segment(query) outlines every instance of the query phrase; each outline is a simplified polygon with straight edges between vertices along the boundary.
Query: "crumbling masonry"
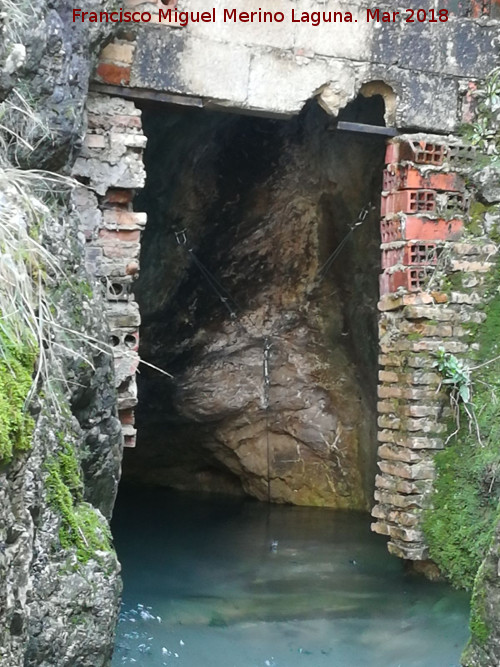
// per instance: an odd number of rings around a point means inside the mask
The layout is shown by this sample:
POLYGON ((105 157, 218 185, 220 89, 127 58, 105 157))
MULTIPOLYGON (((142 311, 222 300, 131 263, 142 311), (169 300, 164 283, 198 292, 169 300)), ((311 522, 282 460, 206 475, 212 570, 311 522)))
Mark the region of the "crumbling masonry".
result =
POLYGON ((125 446, 135 447, 134 409, 137 403, 137 392, 135 375, 139 361, 138 353, 140 313, 131 291, 132 283, 139 270, 140 234, 146 223, 146 214, 132 211, 132 201, 136 190, 144 185, 145 173, 141 157, 147 140, 142 132, 140 114, 132 102, 117 98, 90 94, 87 103, 88 127, 82 150, 72 173, 84 186, 76 192, 75 199, 86 241, 86 258, 88 270, 103 284, 106 293, 107 315, 110 331, 110 342, 114 352, 119 414, 122 425, 125 446))

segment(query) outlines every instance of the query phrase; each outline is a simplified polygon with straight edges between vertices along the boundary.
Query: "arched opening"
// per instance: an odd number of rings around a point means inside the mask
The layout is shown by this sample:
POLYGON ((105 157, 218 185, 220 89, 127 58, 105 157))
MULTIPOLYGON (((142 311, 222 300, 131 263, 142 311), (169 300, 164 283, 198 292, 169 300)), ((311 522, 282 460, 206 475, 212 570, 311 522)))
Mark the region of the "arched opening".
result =
MULTIPOLYGON (((368 508, 375 473, 377 338, 376 309, 379 267, 379 204, 384 153, 384 136, 338 131, 324 111, 312 100, 297 118, 285 121, 200 110, 150 106, 143 107, 143 126, 149 141, 145 156, 147 182, 135 205, 148 213, 148 224, 142 240, 141 274, 134 290, 142 312, 141 357, 173 374, 171 380, 148 368, 139 375, 138 446, 125 455, 124 477, 127 481, 193 490, 247 494, 262 500, 358 509, 368 508)), ((382 97, 357 97, 338 118, 383 126, 384 106, 382 97)))

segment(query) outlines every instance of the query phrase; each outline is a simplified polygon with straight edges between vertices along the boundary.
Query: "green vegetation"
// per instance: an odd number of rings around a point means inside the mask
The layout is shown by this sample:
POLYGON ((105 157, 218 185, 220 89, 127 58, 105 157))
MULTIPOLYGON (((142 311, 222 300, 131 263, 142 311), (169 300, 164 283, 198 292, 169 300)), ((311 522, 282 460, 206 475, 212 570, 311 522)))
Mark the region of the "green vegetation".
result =
POLYGON ((477 100, 476 117, 474 122, 468 125, 463 128, 463 134, 470 144, 479 148, 483 155, 488 157, 490 163, 498 162, 498 157, 500 153, 500 136, 498 132, 498 111, 500 107, 500 67, 496 67, 489 74, 482 85, 481 84, 473 94, 477 100))
MULTIPOLYGON (((471 364, 474 392, 472 399, 476 424, 471 424, 465 411, 466 407, 462 402, 460 409, 461 424, 456 437, 452 438, 446 449, 436 455, 435 459, 437 474, 432 502, 434 508, 425 512, 424 529, 430 548, 430 556, 456 587, 471 589, 478 569, 489 545, 496 522, 500 517, 498 509, 500 490, 500 379, 500 295, 498 291, 485 310, 488 319, 479 327, 477 337, 480 347, 477 357, 471 364), (479 442, 476 425, 480 435, 479 442)), ((473 617, 478 637, 485 633, 480 628, 480 618, 477 614, 473 617)), ((456 424, 452 423, 450 429, 456 430, 456 424)), ((459 375, 462 369, 455 369, 459 375)))
POLYGON ((8 462, 15 452, 29 449, 31 435, 34 424, 26 409, 26 400, 32 385, 32 375, 35 357, 34 346, 23 342, 15 342, 7 336, 4 329, 0 325, 0 464, 8 462))
POLYGON ((478 644, 484 644, 490 636, 491 631, 487 623, 484 618, 484 606, 486 594, 484 583, 484 575, 482 571, 485 567, 484 562, 478 570, 471 602, 470 628, 472 637, 478 644))
POLYGON ((60 449, 57 455, 46 464, 47 475, 46 484, 49 502, 61 514, 61 524, 59 532, 60 545, 65 549, 76 548, 77 559, 83 563, 96 556, 96 551, 109 551, 111 547, 111 537, 109 529, 105 521, 90 504, 83 501, 83 485, 79 465, 73 447, 60 437, 60 449))

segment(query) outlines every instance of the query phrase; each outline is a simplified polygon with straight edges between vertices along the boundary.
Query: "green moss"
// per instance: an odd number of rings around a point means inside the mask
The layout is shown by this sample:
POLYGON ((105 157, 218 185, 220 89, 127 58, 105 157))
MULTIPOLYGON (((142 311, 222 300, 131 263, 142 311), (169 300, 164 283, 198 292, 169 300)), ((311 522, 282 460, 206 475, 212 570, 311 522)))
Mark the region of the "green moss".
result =
POLYGON ((482 578, 482 568, 479 568, 471 601, 470 627, 471 635, 471 639, 475 642, 481 645, 485 644, 491 634, 491 630, 484 618, 485 599, 486 595, 482 578))
POLYGON ((449 293, 453 291, 460 291, 463 286, 463 272, 458 271, 447 274, 443 281, 441 286, 441 290, 445 293, 449 293))
MULTIPOLYGON (((478 440, 475 427, 471 426, 463 410, 461 416, 461 427, 457 437, 452 439, 446 449, 436 455, 435 460, 437 476, 432 499, 433 508, 425 512, 424 529, 432 558, 455 586, 471 589, 477 572, 489 545, 496 522, 499 518, 498 503, 500 492, 500 378, 500 359, 493 360, 500 354, 500 295, 496 289, 496 295, 485 309, 487 317, 478 330, 476 339, 480 348, 476 359, 470 361, 471 366, 494 360, 480 368, 474 377, 480 381, 474 383, 473 403, 481 438, 481 444, 478 440)), ((474 622, 479 637, 484 633, 479 616, 475 615, 474 622)), ((449 428, 455 430, 456 426, 454 422, 449 428)))
POLYGON ((422 336, 422 334, 418 332, 414 332, 407 335, 407 339, 410 341, 417 341, 421 340, 422 336))
POLYGON ((473 201, 470 206, 466 222, 466 228, 468 232, 474 236, 482 236, 484 232, 483 224, 485 211, 487 213, 488 207, 478 201, 473 201))
POLYGON ((34 346, 26 342, 13 340, 12 336, 7 336, 3 329, 0 329, 0 464, 10 461, 15 451, 22 451, 30 448, 34 422, 27 412, 25 402, 32 385, 32 376, 35 358, 36 356, 34 346))
POLYGON ((96 556, 96 551, 109 551, 111 547, 111 536, 107 524, 91 505, 82 500, 82 492, 83 486, 78 462, 73 448, 68 443, 62 443, 61 449, 55 457, 46 464, 47 476, 46 480, 47 496, 50 503, 61 514, 61 524, 59 532, 60 545, 65 549, 75 547, 78 560, 83 563, 96 556))

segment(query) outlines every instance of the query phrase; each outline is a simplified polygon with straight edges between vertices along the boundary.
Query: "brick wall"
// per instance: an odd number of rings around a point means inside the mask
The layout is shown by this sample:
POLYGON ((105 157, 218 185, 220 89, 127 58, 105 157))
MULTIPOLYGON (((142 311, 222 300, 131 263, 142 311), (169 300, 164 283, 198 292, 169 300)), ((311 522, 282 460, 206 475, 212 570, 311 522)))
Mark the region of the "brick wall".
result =
POLYGON ((382 274, 380 280, 379 324, 380 362, 378 397, 378 440, 379 472, 376 482, 373 531, 390 537, 389 552, 406 559, 425 560, 428 554, 421 526, 422 510, 428 506, 434 478, 433 454, 446 445, 447 427, 451 412, 447 396, 433 367, 435 352, 440 348, 459 356, 466 356, 474 345, 469 325, 482 322, 484 315, 477 307, 481 302, 481 285, 491 268, 498 249, 494 244, 463 237, 469 198, 461 172, 471 159, 471 151, 456 142, 445 143, 442 137, 414 135, 393 140, 387 147, 381 225, 382 274), (452 290, 453 275, 464 272, 461 289, 452 290))
POLYGON ((138 354, 140 313, 132 291, 132 284, 139 271, 140 236, 146 222, 146 214, 132 211, 132 202, 136 188, 142 188, 146 177, 141 156, 147 140, 142 132, 140 112, 132 102, 103 95, 90 94, 87 104, 88 127, 81 153, 74 166, 73 174, 84 186, 75 192, 75 204, 80 216, 82 229, 86 240, 86 257, 88 269, 101 284, 106 297, 106 313, 110 331, 109 342, 114 354, 119 413, 126 446, 135 446, 134 410, 137 400, 135 373, 139 362, 138 354))

